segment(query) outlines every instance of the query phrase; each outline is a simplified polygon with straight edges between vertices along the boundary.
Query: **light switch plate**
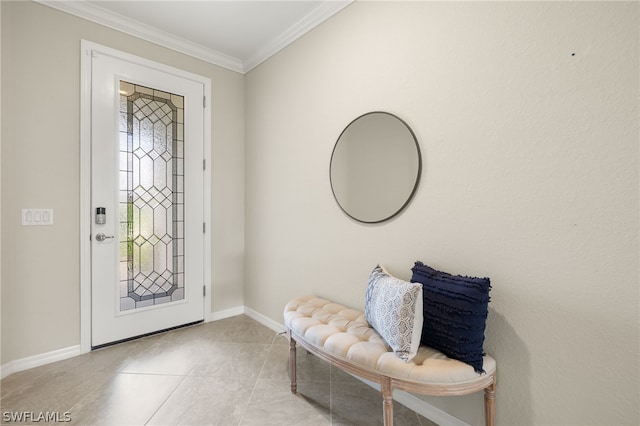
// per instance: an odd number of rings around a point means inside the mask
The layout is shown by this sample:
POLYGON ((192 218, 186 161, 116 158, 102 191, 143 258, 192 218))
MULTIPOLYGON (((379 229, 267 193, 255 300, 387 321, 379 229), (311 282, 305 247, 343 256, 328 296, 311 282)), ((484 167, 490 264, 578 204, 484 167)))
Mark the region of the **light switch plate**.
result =
POLYGON ((53 225, 53 209, 43 209, 27 208, 22 210, 22 225, 27 226, 34 226, 53 225))

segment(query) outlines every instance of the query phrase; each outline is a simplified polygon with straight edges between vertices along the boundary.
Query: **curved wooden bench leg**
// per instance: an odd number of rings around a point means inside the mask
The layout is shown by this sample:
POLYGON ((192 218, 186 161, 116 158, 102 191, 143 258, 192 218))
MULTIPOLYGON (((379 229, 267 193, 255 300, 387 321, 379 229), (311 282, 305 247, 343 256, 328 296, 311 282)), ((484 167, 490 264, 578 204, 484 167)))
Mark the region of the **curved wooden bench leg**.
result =
POLYGON ((291 335, 291 331, 287 330, 290 345, 289 352, 289 363, 291 386, 291 392, 296 395, 297 392, 297 383, 296 360, 296 342, 291 335))
POLYGON ((495 426, 495 392, 496 388, 495 375, 494 377, 494 382, 489 386, 485 390, 485 422, 486 426, 495 426))
POLYGON ((391 378, 383 376, 381 379, 381 391, 383 398, 383 406, 384 426, 393 426, 393 399, 392 395, 393 391, 391 385, 391 378))

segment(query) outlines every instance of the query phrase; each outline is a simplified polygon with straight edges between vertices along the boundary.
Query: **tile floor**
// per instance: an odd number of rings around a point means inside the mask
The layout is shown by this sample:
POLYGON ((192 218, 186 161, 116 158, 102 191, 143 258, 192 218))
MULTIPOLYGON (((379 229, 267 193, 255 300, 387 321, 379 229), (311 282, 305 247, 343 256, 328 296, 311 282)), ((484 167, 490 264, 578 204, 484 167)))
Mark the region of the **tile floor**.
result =
MULTIPOLYGON (((13 374, 0 381, 2 424, 6 424, 6 413, 30 412, 37 416, 41 412, 58 412, 61 420, 68 411, 71 422, 54 424, 89 425, 93 424, 114 425, 365 425, 382 425, 382 399, 379 393, 365 384, 298 348, 298 395, 291 394, 287 369, 288 345, 287 339, 245 315, 172 331, 101 349, 81 356, 13 374)), ((394 423, 399 426, 434 425, 430 421, 396 402, 394 406, 394 423)), ((21 424, 48 424, 41 421, 21 424)))

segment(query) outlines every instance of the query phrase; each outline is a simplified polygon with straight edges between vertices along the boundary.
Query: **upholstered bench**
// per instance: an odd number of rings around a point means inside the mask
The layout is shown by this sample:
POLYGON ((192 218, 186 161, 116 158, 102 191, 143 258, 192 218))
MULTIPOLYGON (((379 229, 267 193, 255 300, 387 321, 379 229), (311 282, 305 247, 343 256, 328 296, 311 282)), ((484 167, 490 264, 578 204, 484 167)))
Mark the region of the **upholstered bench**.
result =
POLYGON ((486 354, 483 359, 483 373, 478 373, 469 364, 449 358, 440 352, 427 346, 420 346, 416 356, 406 363, 396 355, 376 331, 366 321, 364 313, 312 295, 292 299, 284 308, 284 321, 290 344, 289 362, 292 394, 297 392, 296 375, 296 343, 322 359, 352 374, 380 384, 383 401, 384 426, 393 426, 393 402, 392 393, 396 389, 419 394, 438 396, 462 395, 485 390, 485 422, 487 426, 494 426, 495 416, 496 361, 486 354))

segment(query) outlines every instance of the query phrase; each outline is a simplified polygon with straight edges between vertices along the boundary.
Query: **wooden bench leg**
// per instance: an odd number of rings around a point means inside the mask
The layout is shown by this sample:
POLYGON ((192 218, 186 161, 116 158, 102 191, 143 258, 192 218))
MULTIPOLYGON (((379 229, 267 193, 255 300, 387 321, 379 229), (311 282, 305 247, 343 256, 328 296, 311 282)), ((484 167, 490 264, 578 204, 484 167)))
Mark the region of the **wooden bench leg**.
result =
POLYGON ((289 329, 287 332, 289 340, 290 345, 289 352, 289 363, 291 386, 291 392, 296 395, 297 391, 297 384, 296 361, 296 342, 291 335, 291 331, 289 329))
POLYGON ((486 426, 495 426, 495 392, 496 388, 495 375, 494 377, 494 382, 489 386, 485 390, 485 422, 486 426))
POLYGON ((381 391, 383 398, 383 406, 384 426, 393 426, 393 399, 392 395, 393 391, 391 385, 391 378, 383 376, 381 379, 381 391))

